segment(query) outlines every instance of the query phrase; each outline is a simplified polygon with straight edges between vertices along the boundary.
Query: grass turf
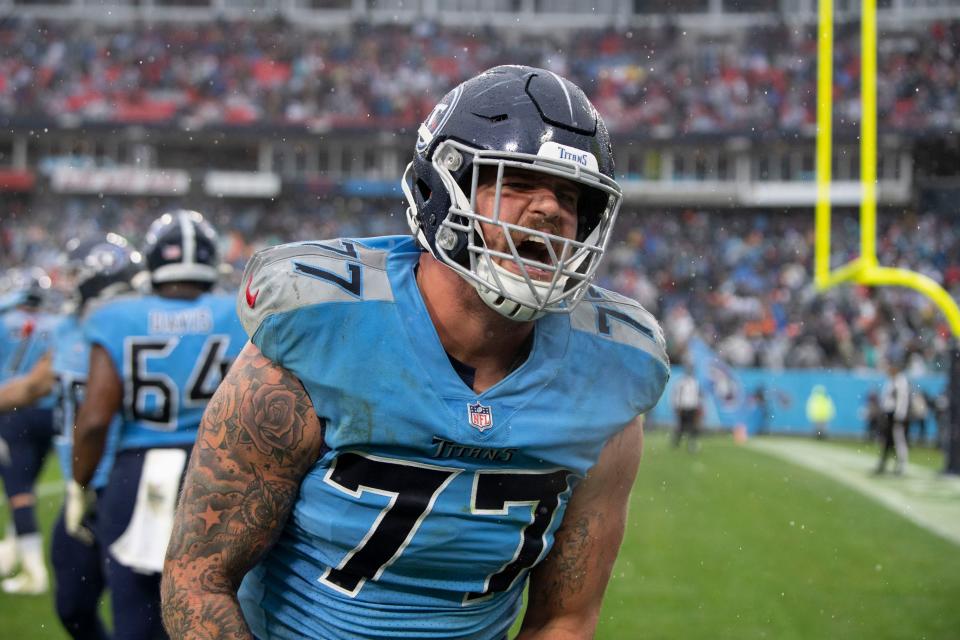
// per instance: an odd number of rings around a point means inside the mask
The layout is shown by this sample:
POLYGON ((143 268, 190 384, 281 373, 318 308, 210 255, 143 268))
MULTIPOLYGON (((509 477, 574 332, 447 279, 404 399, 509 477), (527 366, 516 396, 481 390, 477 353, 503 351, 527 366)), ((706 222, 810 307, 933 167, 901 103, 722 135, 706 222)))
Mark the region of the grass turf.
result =
MULTIPOLYGON (((663 433, 649 433, 644 460, 632 498, 628 532, 606 596, 596 637, 600 639, 668 638, 673 639, 791 639, 830 638, 877 640, 900 638, 948 639, 960 637, 960 609, 954 605, 960 586, 956 547, 925 531, 861 495, 811 471, 737 445, 726 435, 706 439, 700 454, 690 455, 683 448, 673 451, 663 433)), ((51 597, 0 596, 0 618, 5 638, 66 638, 55 616, 51 597)), ((48 533, 62 498, 58 494, 39 499, 39 516, 44 533, 48 533)), ((860 446, 868 456, 876 455, 873 445, 830 442, 822 446, 860 446)), ((59 477, 54 465, 48 465, 40 482, 56 482, 59 477)), ((921 457, 928 465, 939 466, 936 453, 921 457)))
MULTIPOLYGON (((69 635, 63 629, 55 615, 52 592, 42 596, 21 596, 11 595, 0 592, 0 624, 3 630, 0 637, 22 640, 45 639, 69 639, 69 635)), ((53 572, 49 560, 50 532, 61 508, 63 495, 58 484, 62 480, 55 454, 51 453, 47 458, 45 466, 37 483, 44 490, 38 495, 37 510, 39 525, 44 537, 48 568, 52 582, 53 572)), ((4 503, 0 513, 0 522, 4 531, 10 515, 8 506, 4 503)))
POLYGON ((606 596, 597 638, 834 638, 855 639, 912 638, 943 639, 960 637, 960 610, 952 604, 960 590, 956 548, 859 494, 818 474, 735 444, 727 436, 708 439, 698 455, 670 448, 663 434, 651 433, 632 500, 629 529, 606 596))
MULTIPOLYGON (((909 463, 939 471, 943 470, 945 466, 945 460, 944 453, 939 449, 929 445, 919 446, 911 444, 908 457, 909 463)), ((863 454, 875 460, 879 459, 881 448, 880 443, 854 439, 830 439, 829 444, 837 446, 863 454)), ((893 468, 894 456, 889 459, 888 467, 893 468)))

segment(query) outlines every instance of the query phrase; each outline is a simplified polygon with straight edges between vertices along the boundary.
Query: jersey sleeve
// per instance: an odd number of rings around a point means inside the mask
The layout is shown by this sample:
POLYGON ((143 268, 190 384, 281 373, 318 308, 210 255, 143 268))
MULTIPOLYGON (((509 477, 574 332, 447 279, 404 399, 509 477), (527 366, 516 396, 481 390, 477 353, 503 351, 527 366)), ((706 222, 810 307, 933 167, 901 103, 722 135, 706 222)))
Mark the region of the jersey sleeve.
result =
POLYGON ((237 314, 249 338, 265 356, 283 366, 288 351, 303 339, 305 333, 316 329, 316 314, 311 314, 311 323, 296 322, 304 310, 323 305, 350 304, 366 300, 392 300, 393 296, 386 270, 386 252, 366 247, 356 240, 340 239, 326 241, 293 243, 259 251, 247 264, 236 303, 237 314))
POLYGON ((594 339, 595 349, 606 353, 606 362, 614 364, 618 373, 609 380, 610 385, 621 387, 621 392, 627 395, 636 414, 646 414, 657 404, 663 394, 670 376, 670 367, 664 334, 660 325, 654 317, 636 301, 610 291, 592 287, 591 294, 572 314, 571 321, 574 329, 589 335, 594 339))

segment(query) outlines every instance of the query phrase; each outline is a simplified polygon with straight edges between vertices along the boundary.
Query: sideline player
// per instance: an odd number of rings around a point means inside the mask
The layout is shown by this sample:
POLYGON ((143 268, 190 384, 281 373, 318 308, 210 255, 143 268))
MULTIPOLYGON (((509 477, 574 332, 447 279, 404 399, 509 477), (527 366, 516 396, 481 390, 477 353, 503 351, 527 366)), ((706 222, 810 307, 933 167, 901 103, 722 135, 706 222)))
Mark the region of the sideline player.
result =
POLYGON ((120 416, 113 417, 105 450, 87 490, 83 489, 72 478, 73 431, 78 407, 83 400, 87 377, 90 347, 84 337, 83 320, 99 306, 116 297, 133 292, 133 280, 143 267, 142 257, 119 235, 110 233, 87 241, 72 241, 68 245, 68 267, 76 292, 76 309, 59 325, 53 345, 58 401, 55 419, 57 434, 54 440, 67 486, 65 504, 53 528, 51 558, 54 569, 56 611, 65 629, 77 640, 102 640, 110 637, 99 615, 100 601, 106 585, 103 567, 104 551, 99 540, 95 502, 102 493, 112 464, 120 416))
POLYGON ((578 86, 546 70, 509 65, 488 71, 451 90, 420 128, 416 152, 403 181, 413 236, 287 244, 258 254, 248 266, 237 308, 252 339, 210 403, 187 475, 165 570, 163 616, 173 638, 504 638, 520 608, 521 594, 529 576, 530 600, 523 623, 523 638, 591 637, 624 530, 627 501, 641 455, 643 414, 657 403, 669 374, 661 329, 638 303, 590 285, 621 203, 608 135, 600 117, 578 86))
MULTIPOLYGON (((37 525, 35 483, 51 446, 53 435, 53 395, 46 395, 31 405, 0 415, 0 439, 7 459, 0 461, 0 470, 11 511, 15 536, 0 549, 0 564, 6 573, 19 563, 20 572, 2 581, 2 590, 7 593, 36 595, 47 592, 49 579, 44 558, 42 539, 37 525)), ((15 306, 4 313, 0 322, 0 381, 11 381, 28 373, 46 355, 60 317, 42 310, 50 288, 50 279, 42 269, 32 268, 15 275, 17 292, 12 299, 15 306)))
POLYGON ((218 236, 199 212, 179 210, 161 215, 149 228, 143 252, 154 294, 117 299, 93 311, 84 326, 91 349, 86 398, 78 412, 72 477, 83 487, 89 487, 104 450, 110 422, 118 412, 122 418, 113 468, 98 504, 102 544, 108 549, 107 582, 111 592, 114 638, 136 640, 163 637, 159 605, 160 572, 172 522, 173 509, 185 462, 194 441, 201 415, 225 371, 246 340, 233 306, 233 296, 211 293, 219 275, 218 236))

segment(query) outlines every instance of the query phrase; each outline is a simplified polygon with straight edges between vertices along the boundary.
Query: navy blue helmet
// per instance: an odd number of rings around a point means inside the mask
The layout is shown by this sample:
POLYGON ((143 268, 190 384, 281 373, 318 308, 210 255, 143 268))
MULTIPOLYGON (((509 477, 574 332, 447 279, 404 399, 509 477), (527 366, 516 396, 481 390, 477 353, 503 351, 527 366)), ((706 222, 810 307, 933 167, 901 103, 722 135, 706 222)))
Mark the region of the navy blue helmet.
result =
POLYGON ((549 312, 569 312, 585 294, 608 243, 623 196, 614 178, 614 159, 609 135, 602 118, 579 87, 549 70, 523 66, 499 66, 469 79, 444 96, 419 128, 415 152, 401 182, 408 204, 408 224, 422 246, 474 285, 487 304, 509 318, 528 321, 549 312), (499 201, 493 213, 474 210, 477 185, 481 168, 497 172, 497 194, 506 170, 527 170, 571 180, 579 188, 577 238, 566 238, 513 225, 499 220, 499 201), (509 252, 490 252, 481 225, 498 225, 509 241, 509 252), (507 271, 499 263, 513 259, 515 267, 507 271), (537 250, 528 251, 519 247, 525 244, 537 250))
POLYGON ((219 238, 217 233, 199 212, 181 209, 165 213, 152 222, 147 234, 143 251, 151 280, 155 284, 174 282, 194 282, 209 285, 216 283, 220 274, 219 238))
POLYGON ((141 254, 132 248, 126 239, 116 233, 109 233, 105 235, 84 240, 73 239, 67 243, 67 269, 79 296, 78 304, 81 309, 91 301, 104 299, 133 290, 133 279, 143 268, 143 260, 141 254))

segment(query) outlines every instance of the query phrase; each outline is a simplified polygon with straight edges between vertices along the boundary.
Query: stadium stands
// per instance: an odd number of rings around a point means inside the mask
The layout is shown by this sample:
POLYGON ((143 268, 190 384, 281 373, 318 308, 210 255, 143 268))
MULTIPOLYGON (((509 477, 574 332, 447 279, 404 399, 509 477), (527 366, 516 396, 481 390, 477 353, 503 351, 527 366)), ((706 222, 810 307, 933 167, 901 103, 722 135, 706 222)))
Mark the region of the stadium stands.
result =
MULTIPOLYGON (((180 202, 207 210, 219 227, 232 230, 228 255, 238 271, 254 247, 300 238, 405 231, 397 184, 415 127, 444 86, 494 64, 516 62, 556 69, 586 88, 617 135, 618 168, 627 196, 614 254, 602 276, 605 283, 640 299, 681 335, 691 320, 731 364, 776 367, 874 367, 891 357, 911 357, 916 369, 943 365, 949 333, 937 309, 913 291, 843 287, 818 296, 811 288, 815 33, 806 2, 807 19, 786 23, 769 11, 739 27, 733 10, 729 29, 686 29, 686 13, 673 21, 653 16, 646 27, 629 20, 573 31, 529 35, 476 19, 473 25, 448 26, 439 21, 351 19, 343 32, 295 27, 278 14, 269 20, 162 22, 37 20, 26 10, 0 24, 0 190, 5 192, 0 231, 0 267, 31 263, 53 268, 66 238, 86 230, 118 230, 135 241, 158 210, 180 202), (212 186, 211 170, 226 170, 224 184, 250 193, 222 193, 212 186), (134 190, 126 179, 131 166, 141 172, 134 190)), ((957 185, 939 179, 956 173, 948 152, 960 124, 960 19, 896 20, 886 14, 879 49, 880 182, 880 263, 925 272, 960 299, 960 240, 953 213, 957 185)), ((859 41, 856 22, 838 23, 835 53, 835 180, 841 180, 838 215, 857 202, 856 133, 859 110, 859 41)), ((835 222, 834 265, 853 257, 857 247, 855 218, 839 215, 835 222)), ((512 3, 495 3, 497 11, 511 11, 512 3)))
MULTIPOLYGON (((941 314, 927 299, 912 291, 888 288, 841 287, 819 295, 812 288, 812 247, 813 217, 807 213, 762 211, 737 213, 694 210, 624 212, 618 224, 618 241, 608 259, 601 283, 636 298, 662 319, 674 346, 683 343, 688 318, 732 365, 777 368, 841 367, 877 367, 890 357, 910 359, 913 373, 931 372, 945 365, 949 331, 941 314)), ((336 199, 330 202, 302 199, 269 204, 208 201, 201 206, 212 219, 230 230, 226 255, 238 274, 254 249, 296 239, 405 233, 405 222, 398 202, 336 199)), ((63 208, 34 207, 29 216, 5 221, 0 239, 0 261, 4 267, 31 262, 53 268, 67 239, 80 230, 119 229, 132 240, 141 237, 153 208, 147 199, 71 199, 54 201, 63 208)), ((877 249, 882 264, 911 266, 941 282, 954 297, 960 298, 960 230, 951 216, 927 213, 882 219, 877 249)), ((854 257, 857 247, 857 222, 854 216, 840 216, 835 222, 834 265, 854 257)))
MULTIPOLYGON (((355 24, 349 31, 321 35, 272 23, 245 22, 111 27, 9 19, 0 25, 0 117, 14 123, 50 123, 76 126, 90 123, 170 125, 194 129, 206 126, 294 125, 313 129, 389 129, 416 125, 445 86, 495 64, 518 63, 551 68, 585 86, 615 132, 646 130, 665 134, 745 132, 760 130, 809 131, 815 122, 816 36, 813 25, 763 25, 724 36, 690 36, 676 27, 620 30, 598 29, 536 38, 505 38, 487 29, 451 29, 425 23, 412 30, 404 26, 355 24)), ((937 22, 885 35, 878 62, 880 122, 885 131, 943 129, 957 126, 960 83, 960 21, 937 22)), ((859 114, 859 41, 856 23, 840 27, 835 46, 835 103, 839 127, 852 127, 859 114)))

